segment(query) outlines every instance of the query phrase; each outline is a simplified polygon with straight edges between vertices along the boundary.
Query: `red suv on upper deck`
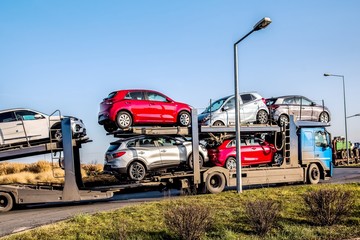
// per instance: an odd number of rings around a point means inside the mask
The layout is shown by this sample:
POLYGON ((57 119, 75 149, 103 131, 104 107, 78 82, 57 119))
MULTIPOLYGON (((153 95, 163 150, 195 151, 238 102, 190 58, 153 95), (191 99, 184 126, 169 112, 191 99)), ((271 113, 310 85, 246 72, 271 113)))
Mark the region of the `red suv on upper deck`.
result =
POLYGON ((131 90, 122 90, 111 92, 100 104, 100 111, 98 115, 98 123, 104 126, 104 129, 108 132, 114 131, 118 128, 125 129, 138 124, 177 124, 181 126, 189 126, 191 123, 191 107, 184 103, 177 102, 163 94, 152 90, 146 90, 135 89, 131 90))

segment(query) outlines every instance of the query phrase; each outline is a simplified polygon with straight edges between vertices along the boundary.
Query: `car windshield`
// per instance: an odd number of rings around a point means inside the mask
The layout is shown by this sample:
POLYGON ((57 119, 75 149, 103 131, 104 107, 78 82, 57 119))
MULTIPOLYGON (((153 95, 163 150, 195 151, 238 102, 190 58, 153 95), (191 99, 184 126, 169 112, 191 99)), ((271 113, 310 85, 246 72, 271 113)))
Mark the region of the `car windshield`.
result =
POLYGON ((220 99, 214 102, 206 108, 203 112, 204 113, 212 112, 218 110, 229 97, 225 97, 225 98, 220 99))

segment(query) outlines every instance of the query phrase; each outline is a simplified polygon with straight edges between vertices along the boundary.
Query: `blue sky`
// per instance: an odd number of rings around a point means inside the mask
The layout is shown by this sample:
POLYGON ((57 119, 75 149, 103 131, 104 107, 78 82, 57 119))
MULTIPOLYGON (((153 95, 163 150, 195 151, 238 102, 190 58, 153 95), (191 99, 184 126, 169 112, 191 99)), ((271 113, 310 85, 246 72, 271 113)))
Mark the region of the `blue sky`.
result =
MULTIPOLYGON (((102 163, 104 154, 110 141, 114 140, 97 123, 97 115, 100 101, 112 91, 121 89, 140 88, 159 90, 175 100, 185 102, 199 109, 206 107, 210 99, 216 99, 234 93, 233 60, 233 44, 252 29, 255 23, 265 16, 272 18, 272 24, 267 28, 251 35, 239 45, 239 75, 240 91, 257 91, 264 97, 292 94, 303 95, 317 102, 325 101, 332 113, 332 126, 330 130, 333 136, 344 135, 344 121, 342 83, 341 78, 322 76, 326 72, 345 75, 347 110, 349 116, 360 112, 358 98, 360 91, 359 73, 360 53, 360 29, 357 25, 360 1, 318 0, 289 1, 281 0, 263 1, 228 0, 168 1, 162 0, 144 1, 104 1, 82 0, 75 1, 3 0, 0 4, 0 109, 19 107, 32 108, 49 114, 59 108, 63 115, 72 115, 83 119, 93 142, 85 145, 82 150, 82 161, 102 163)), ((348 138, 353 141, 360 141, 359 117, 348 119, 348 138)))

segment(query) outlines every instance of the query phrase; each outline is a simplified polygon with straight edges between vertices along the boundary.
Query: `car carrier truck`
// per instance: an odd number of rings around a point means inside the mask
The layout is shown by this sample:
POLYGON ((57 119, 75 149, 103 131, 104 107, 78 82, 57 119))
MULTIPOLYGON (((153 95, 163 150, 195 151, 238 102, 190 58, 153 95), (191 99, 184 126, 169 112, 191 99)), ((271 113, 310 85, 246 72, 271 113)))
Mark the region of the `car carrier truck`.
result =
MULTIPOLYGON (((86 141, 72 140, 72 137, 69 118, 63 118, 62 123, 62 130, 63 136, 62 143, 50 143, 20 148, 0 150, 0 161, 21 157, 53 152, 63 152, 63 157, 65 176, 63 185, 47 184, 18 184, 0 185, 0 212, 10 211, 15 205, 26 204, 36 204, 52 202, 75 202, 86 200, 108 199, 112 197, 115 192, 120 192, 125 189, 147 186, 158 186, 200 193, 220 193, 227 187, 236 187, 236 172, 220 167, 204 167, 200 169, 198 161, 194 161, 193 170, 187 169, 159 174, 138 182, 122 182, 117 185, 90 187, 84 187, 80 169, 80 156, 79 149, 86 141)), ((251 125, 241 126, 241 136, 258 134, 267 138, 275 144, 283 156, 283 162, 271 165, 242 168, 242 185, 272 184, 297 182, 315 184, 321 179, 327 179, 331 177, 333 172, 332 159, 331 138, 326 129, 328 125, 324 123, 299 121, 294 122, 292 117, 290 123, 285 127, 266 125, 251 125)), ((186 135, 192 137, 193 155, 194 159, 198 158, 198 145, 200 140, 222 141, 225 137, 235 134, 235 128, 219 127, 200 127, 194 126, 189 128, 185 127, 133 127, 129 131, 117 132, 114 137, 125 137, 137 134, 155 134, 186 135)), ((194 108, 192 112, 192 123, 197 122, 197 112, 194 108)))
POLYGON ((346 146, 346 141, 344 137, 338 136, 333 138, 332 142, 333 156, 333 163, 335 166, 342 165, 346 165, 360 162, 360 155, 359 148, 356 147, 352 142, 348 141, 348 143, 346 146))

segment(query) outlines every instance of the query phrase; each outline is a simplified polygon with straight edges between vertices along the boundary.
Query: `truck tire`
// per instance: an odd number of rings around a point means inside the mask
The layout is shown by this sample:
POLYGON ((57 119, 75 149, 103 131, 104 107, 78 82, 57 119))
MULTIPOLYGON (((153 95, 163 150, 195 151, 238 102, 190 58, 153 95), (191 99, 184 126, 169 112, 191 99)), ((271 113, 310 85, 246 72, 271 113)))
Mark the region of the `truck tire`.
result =
POLYGON ((319 167, 318 168, 317 164, 312 163, 312 165, 311 163, 308 169, 308 183, 311 184, 317 184, 319 182, 320 178, 320 174, 319 167))
POLYGON ((12 196, 8 193, 2 192, 0 192, 0 212, 5 212, 10 211, 13 207, 13 200, 12 196))
POLYGON ((207 191, 214 194, 222 192, 224 190, 226 182, 225 180, 225 176, 222 173, 218 172, 212 172, 207 176, 205 184, 207 191))

